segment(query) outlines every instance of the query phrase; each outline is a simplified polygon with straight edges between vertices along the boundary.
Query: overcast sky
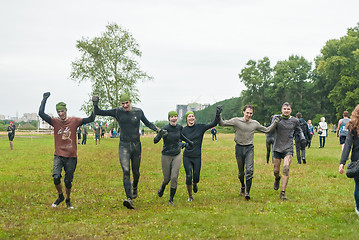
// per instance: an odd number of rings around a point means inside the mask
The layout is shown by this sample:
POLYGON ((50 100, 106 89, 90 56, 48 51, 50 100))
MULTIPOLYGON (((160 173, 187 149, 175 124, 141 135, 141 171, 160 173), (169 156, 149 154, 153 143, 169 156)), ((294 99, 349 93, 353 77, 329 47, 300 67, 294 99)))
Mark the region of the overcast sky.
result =
POLYGON ((71 64, 80 55, 75 46, 77 41, 84 37, 92 38, 105 31, 105 26, 110 23, 116 23, 129 30, 137 41, 143 54, 139 61, 142 69, 155 78, 152 81, 139 84, 141 102, 134 105, 142 108, 147 118, 151 121, 166 119, 168 111, 175 110, 176 104, 187 104, 193 102, 213 104, 218 101, 239 96, 244 87, 238 79, 238 74, 249 59, 258 60, 268 56, 273 66, 277 61, 286 59, 293 54, 301 55, 311 62, 317 56, 327 40, 344 36, 349 27, 354 27, 359 21, 359 1, 305 0, 273 0, 269 1, 255 0, 206 0, 178 1, 164 0, 160 1, 84 0, 64 0, 60 1, 46 0, 14 0, 1 2, 0 15, 0 75, 1 86, 0 103, 0 115, 21 117, 25 113, 37 112, 43 93, 50 90, 51 94, 46 107, 45 113, 55 113, 55 104, 61 100, 67 103, 69 116, 86 117, 79 109, 89 97, 91 90, 90 82, 78 84, 69 79, 71 64))

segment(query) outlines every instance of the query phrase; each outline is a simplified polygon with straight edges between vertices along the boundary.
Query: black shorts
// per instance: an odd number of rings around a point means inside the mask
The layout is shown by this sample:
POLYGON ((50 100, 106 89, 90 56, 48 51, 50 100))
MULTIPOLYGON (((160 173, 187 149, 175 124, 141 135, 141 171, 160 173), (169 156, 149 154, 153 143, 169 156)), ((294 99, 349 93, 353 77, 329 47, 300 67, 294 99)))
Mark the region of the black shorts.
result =
POLYGON ((273 151, 273 158, 279 159, 283 159, 288 155, 289 155, 293 156, 293 152, 287 151, 289 152, 281 152, 273 151))
POLYGON ((13 141, 14 137, 14 134, 8 134, 9 141, 13 141))
POLYGON ((339 138, 340 144, 344 144, 346 139, 346 136, 341 135, 339 138))

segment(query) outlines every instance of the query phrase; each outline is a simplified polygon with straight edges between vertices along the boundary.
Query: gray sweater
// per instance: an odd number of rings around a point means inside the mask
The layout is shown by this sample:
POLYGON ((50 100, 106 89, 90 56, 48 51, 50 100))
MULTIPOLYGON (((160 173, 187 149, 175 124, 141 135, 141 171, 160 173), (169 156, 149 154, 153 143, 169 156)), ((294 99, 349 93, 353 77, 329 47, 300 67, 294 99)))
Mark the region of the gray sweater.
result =
POLYGON ((298 119, 295 118, 291 116, 288 120, 283 118, 278 124, 275 133, 275 140, 273 146, 273 151, 280 152, 280 153, 289 152, 293 152, 293 140, 294 134, 298 134, 300 139, 300 141, 305 140, 305 138, 301 129, 300 126, 298 119))
POLYGON ((265 127, 261 125, 258 121, 252 119, 248 121, 245 121, 243 117, 236 117, 229 120, 223 120, 221 116, 219 124, 221 126, 231 126, 234 128, 235 132, 235 136, 234 140, 237 144, 242 145, 248 145, 253 144, 253 139, 255 131, 257 131, 265 133, 269 133, 273 132, 276 127, 278 123, 279 119, 276 119, 269 127, 265 127))

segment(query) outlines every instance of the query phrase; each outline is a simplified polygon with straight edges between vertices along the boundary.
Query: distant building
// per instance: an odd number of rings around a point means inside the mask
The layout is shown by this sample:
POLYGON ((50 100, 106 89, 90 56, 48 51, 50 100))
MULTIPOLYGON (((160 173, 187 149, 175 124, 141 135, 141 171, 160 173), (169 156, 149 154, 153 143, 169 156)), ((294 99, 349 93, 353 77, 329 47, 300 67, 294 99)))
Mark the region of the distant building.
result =
POLYGON ((192 111, 197 111, 202 110, 209 106, 211 104, 209 104, 191 103, 190 104, 184 105, 176 105, 176 110, 178 114, 178 118, 181 119, 187 113, 185 112, 192 111))
MULTIPOLYGON (((39 129, 47 129, 45 130, 49 129, 52 129, 53 127, 46 122, 41 118, 39 116, 39 129)), ((53 117, 53 115, 51 114, 47 114, 51 117, 53 117)))
POLYGON ((0 120, 5 120, 5 115, 0 115, 0 120))
POLYGON ((24 113, 23 117, 22 117, 18 120, 26 122, 35 121, 37 120, 37 113, 24 113))

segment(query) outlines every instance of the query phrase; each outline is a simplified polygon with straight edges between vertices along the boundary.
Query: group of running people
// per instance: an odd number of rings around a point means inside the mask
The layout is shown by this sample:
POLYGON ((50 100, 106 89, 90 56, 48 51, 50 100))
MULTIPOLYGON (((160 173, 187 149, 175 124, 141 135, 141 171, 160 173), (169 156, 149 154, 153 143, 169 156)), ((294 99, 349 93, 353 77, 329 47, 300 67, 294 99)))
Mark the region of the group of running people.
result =
POLYGON ((280 199, 287 199, 285 193, 289 176, 289 168, 293 154, 293 138, 287 138, 297 132, 302 140, 305 140, 297 119, 291 116, 291 106, 288 102, 282 105, 282 114, 274 117, 270 126, 264 127, 252 118, 254 107, 247 104, 243 109, 244 117, 238 117, 223 121, 221 114, 223 106, 217 106, 214 120, 209 124, 195 123, 196 118, 192 111, 185 114, 187 125, 183 127, 177 123, 178 119, 177 112, 171 110, 168 114, 169 123, 161 129, 157 127, 146 118, 142 110, 133 106, 129 95, 125 93, 121 94, 120 99, 121 107, 108 110, 103 110, 98 107, 99 99, 98 95, 93 97, 94 112, 86 118, 67 117, 66 103, 61 102, 56 105, 58 118, 51 117, 44 113, 45 105, 50 93, 44 93, 39 112, 39 116, 54 127, 55 151, 53 165, 53 180, 58 193, 58 197, 51 207, 57 207, 65 198, 61 181, 61 170, 65 170, 64 184, 66 191, 66 203, 68 208, 73 208, 70 198, 73 177, 77 163, 76 129, 82 125, 94 121, 96 115, 103 116, 113 116, 119 124, 121 131, 119 146, 119 159, 123 172, 123 183, 126 195, 123 205, 130 209, 134 209, 133 199, 137 198, 140 173, 141 151, 141 145, 139 133, 140 121, 157 133, 154 139, 154 143, 158 143, 163 138, 163 148, 161 158, 163 181, 157 193, 159 197, 163 196, 166 186, 171 182, 169 203, 173 205, 173 201, 176 191, 179 171, 181 164, 181 149, 185 148, 183 155, 183 163, 186 174, 186 182, 189 203, 193 201, 193 193, 197 192, 200 179, 201 163, 201 150, 204 133, 218 124, 222 126, 232 126, 235 131, 235 151, 239 172, 238 176, 241 183, 240 195, 244 196, 246 200, 250 200, 250 192, 252 184, 254 160, 254 151, 253 140, 254 132, 258 131, 267 133, 274 132, 275 140, 273 147, 274 183, 274 189, 278 191, 281 177, 280 172, 281 159, 284 159, 283 170, 283 177, 280 199), (134 178, 131 182, 131 170, 134 178))
MULTIPOLYGON (((138 185, 140 176, 141 146, 139 131, 140 121, 158 134, 154 138, 154 143, 158 143, 163 138, 163 147, 161 157, 163 180, 157 193, 159 197, 163 196, 166 187, 171 181, 169 203, 174 206, 174 197, 176 192, 179 172, 181 164, 181 149, 185 148, 183 155, 183 163, 186 175, 186 183, 189 203, 193 201, 193 192, 196 193, 199 189, 198 184, 200 180, 201 162, 201 150, 204 133, 218 124, 222 126, 232 126, 235 131, 235 154, 239 172, 238 177, 241 183, 240 194, 247 200, 251 200, 250 193, 252 184, 254 164, 254 152, 253 139, 255 131, 274 134, 273 155, 274 190, 278 190, 282 179, 281 190, 279 196, 281 200, 288 200, 285 193, 289 178, 289 170, 293 154, 293 136, 298 136, 300 145, 305 147, 306 139, 300 126, 300 121, 291 115, 292 109, 289 103, 285 102, 282 106, 280 115, 274 115, 269 126, 265 127, 252 118, 254 111, 254 107, 250 105, 243 106, 243 117, 237 117, 227 120, 222 119, 222 106, 217 106, 214 120, 209 124, 195 123, 196 118, 193 112, 187 112, 185 116, 187 125, 183 127, 178 124, 178 114, 174 110, 168 113, 169 123, 161 129, 157 127, 147 119, 141 109, 133 106, 131 99, 128 94, 124 93, 120 96, 121 107, 108 110, 103 110, 98 107, 99 99, 98 95, 92 98, 94 111, 88 118, 67 117, 66 103, 61 102, 56 105, 58 118, 51 117, 44 113, 45 105, 50 93, 44 93, 39 112, 39 116, 54 127, 55 151, 53 165, 53 180, 58 193, 58 197, 51 207, 57 207, 65 198, 61 181, 61 171, 65 170, 64 182, 66 195, 66 204, 69 209, 73 208, 70 198, 73 177, 77 163, 76 129, 82 125, 94 121, 96 115, 103 116, 113 116, 117 121, 121 129, 119 148, 119 159, 123 172, 123 184, 126 195, 123 205, 130 209, 135 209, 133 201, 138 195, 138 185), (283 163, 282 175, 279 173, 282 159, 283 163), (134 178, 131 182, 131 170, 134 178)), ((351 147, 347 143, 342 154, 347 154, 351 147)), ((351 139, 353 144, 359 144, 355 134, 351 139)), ((345 161, 343 156, 339 171, 342 172, 345 161)), ((359 203, 359 178, 355 180, 358 185, 358 205, 359 203)), ((357 107, 358 115, 359 119, 359 107, 357 107)))

